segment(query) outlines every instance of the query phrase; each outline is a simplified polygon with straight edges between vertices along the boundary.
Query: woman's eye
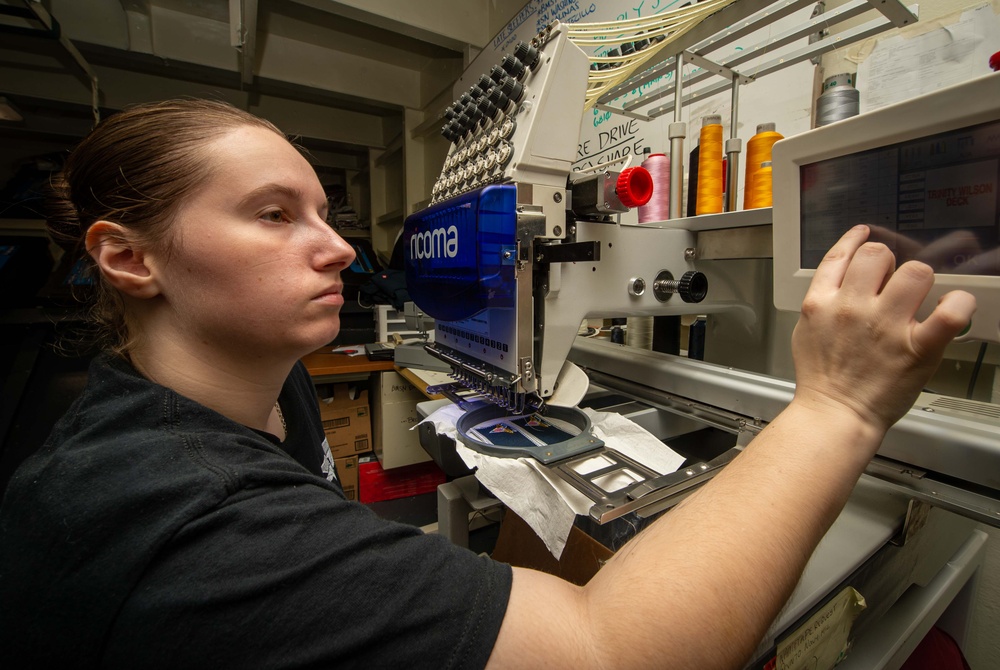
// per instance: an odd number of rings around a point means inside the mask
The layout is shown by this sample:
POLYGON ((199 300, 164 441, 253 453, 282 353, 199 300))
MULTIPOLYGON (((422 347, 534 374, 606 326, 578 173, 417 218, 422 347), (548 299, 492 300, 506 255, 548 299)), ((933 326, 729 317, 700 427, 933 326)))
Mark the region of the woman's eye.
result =
POLYGON ((276 223, 280 223, 284 222, 288 220, 284 212, 280 210, 272 210, 274 211, 269 211, 264 214, 260 217, 270 222, 276 223))

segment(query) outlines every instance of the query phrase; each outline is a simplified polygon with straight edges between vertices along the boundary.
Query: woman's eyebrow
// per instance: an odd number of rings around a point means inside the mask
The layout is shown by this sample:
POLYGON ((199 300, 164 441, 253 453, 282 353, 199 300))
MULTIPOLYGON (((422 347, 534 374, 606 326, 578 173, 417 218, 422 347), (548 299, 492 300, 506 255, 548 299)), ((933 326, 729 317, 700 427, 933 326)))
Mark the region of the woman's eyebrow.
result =
POLYGON ((254 189, 245 195, 238 203, 238 207, 242 208, 259 198, 269 196, 282 196, 291 199, 300 199, 303 195, 300 190, 277 183, 269 183, 254 189))

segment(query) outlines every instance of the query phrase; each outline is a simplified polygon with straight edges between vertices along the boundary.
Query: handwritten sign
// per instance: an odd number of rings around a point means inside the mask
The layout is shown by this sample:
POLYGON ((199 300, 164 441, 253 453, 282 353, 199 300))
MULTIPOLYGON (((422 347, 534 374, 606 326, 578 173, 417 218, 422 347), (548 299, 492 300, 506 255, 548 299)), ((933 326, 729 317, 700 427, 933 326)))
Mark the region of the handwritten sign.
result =
POLYGON ((852 587, 847 587, 811 617, 790 636, 777 645, 777 670, 812 670, 816 668, 831 668, 845 656, 848 649, 851 629, 857 617, 867 606, 862 595, 852 587))

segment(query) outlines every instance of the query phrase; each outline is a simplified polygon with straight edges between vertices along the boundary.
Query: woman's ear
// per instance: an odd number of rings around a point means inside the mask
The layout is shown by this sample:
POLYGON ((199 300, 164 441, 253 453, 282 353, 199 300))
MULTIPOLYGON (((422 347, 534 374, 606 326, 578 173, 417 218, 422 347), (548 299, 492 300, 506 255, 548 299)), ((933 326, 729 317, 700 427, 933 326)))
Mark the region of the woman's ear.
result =
POLYGON ((152 298, 159 294, 159 287, 149 265, 145 251, 131 240, 126 229, 118 224, 101 220, 91 225, 86 234, 85 242, 87 251, 93 259, 104 277, 112 286, 126 295, 141 299, 152 298))

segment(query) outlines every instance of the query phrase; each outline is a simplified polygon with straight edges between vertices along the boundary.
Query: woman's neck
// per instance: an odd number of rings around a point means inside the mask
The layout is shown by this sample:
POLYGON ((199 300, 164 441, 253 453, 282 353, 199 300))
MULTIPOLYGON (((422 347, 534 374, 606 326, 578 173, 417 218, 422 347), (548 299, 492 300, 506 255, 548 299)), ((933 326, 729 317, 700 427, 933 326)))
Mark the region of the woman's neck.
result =
POLYGON ((272 358, 248 356, 245 351, 220 351, 207 346, 178 346, 168 341, 143 342, 129 352, 132 363, 138 371, 150 380, 204 405, 237 422, 252 428, 270 432, 283 438, 276 422, 278 418, 275 405, 284 382, 295 362, 294 358, 272 358))

